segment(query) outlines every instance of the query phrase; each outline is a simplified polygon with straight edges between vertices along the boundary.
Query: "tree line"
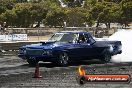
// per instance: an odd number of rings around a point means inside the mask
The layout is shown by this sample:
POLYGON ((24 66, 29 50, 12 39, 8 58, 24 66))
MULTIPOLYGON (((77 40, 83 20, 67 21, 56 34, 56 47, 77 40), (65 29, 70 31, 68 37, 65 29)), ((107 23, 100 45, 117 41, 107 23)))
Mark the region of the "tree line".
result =
POLYGON ((132 22, 132 1, 130 0, 63 0, 63 3, 67 5, 66 7, 62 7, 59 1, 60 0, 0 0, 0 23, 5 22, 6 22, 9 27, 33 27, 33 23, 34 24, 40 25, 42 22, 45 26, 52 27, 63 27, 65 21, 67 26, 77 26, 75 27, 82 26, 86 26, 86 24, 90 26, 95 25, 93 24, 97 23, 97 28, 99 25, 99 23, 104 23, 109 29, 110 27, 110 23, 119 23, 126 26, 131 22, 132 22))

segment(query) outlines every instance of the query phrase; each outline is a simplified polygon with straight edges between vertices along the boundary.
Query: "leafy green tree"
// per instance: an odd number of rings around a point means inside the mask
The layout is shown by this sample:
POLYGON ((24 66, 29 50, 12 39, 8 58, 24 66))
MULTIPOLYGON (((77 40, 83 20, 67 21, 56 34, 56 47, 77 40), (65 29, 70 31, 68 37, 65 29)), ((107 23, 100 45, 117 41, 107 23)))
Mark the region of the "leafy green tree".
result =
POLYGON ((96 27, 100 26, 99 25, 99 23, 105 23, 106 27, 109 28, 110 28, 110 23, 114 22, 114 23, 118 21, 117 19, 119 19, 121 15, 119 14, 121 14, 119 5, 114 3, 111 4, 111 3, 102 2, 104 3, 97 2, 99 3, 95 3, 97 4, 89 11, 92 13, 92 17, 96 22, 97 20, 97 26, 96 27))
POLYGON ((85 21, 87 25, 89 25, 90 28, 93 24, 94 25, 95 22, 93 18, 92 19, 92 14, 89 12, 88 11, 85 15, 85 21))
POLYGON ((101 3, 97 3, 92 9, 91 7, 90 13, 92 14, 92 18, 96 21, 97 21, 97 26, 95 27, 98 27, 100 22, 101 18, 99 18, 99 14, 104 11, 102 10, 105 8, 103 4, 101 3))
POLYGON ((42 23, 42 20, 46 17, 47 11, 46 7, 45 9, 43 5, 44 4, 33 3, 35 4, 27 3, 18 3, 13 9, 8 11, 8 10, 4 12, 6 13, 2 13, 1 18, 1 20, 8 22, 8 24, 12 25, 16 25, 18 27, 28 27, 32 26, 35 22, 38 22, 39 26, 41 21, 42 23), (10 19, 13 19, 11 22, 10 19))
POLYGON ((120 4, 121 9, 120 7, 121 14, 121 18, 120 16, 119 23, 126 25, 124 26, 126 27, 130 21, 131 23, 132 21, 132 17, 131 19, 132 15, 132 1, 130 0, 122 0, 122 2, 120 4))
POLYGON ((123 0, 103 0, 107 2, 112 2, 120 4, 119 3, 123 0))
POLYGON ((44 18, 45 20, 48 10, 47 12, 47 7, 46 9, 42 3, 36 3, 31 5, 33 6, 30 8, 31 17, 32 21, 31 19, 32 23, 32 26, 36 21, 38 26, 39 24, 40 26, 40 22, 41 23, 44 18))
POLYGON ((30 8, 33 6, 31 4, 25 3, 27 4, 23 3, 18 3, 20 4, 16 4, 16 5, 13 9, 15 12, 17 16, 16 21, 16 26, 19 27, 29 27, 32 22, 30 21, 32 20, 31 17, 30 8))
POLYGON ((66 15, 64 11, 61 9, 56 9, 58 10, 54 11, 53 10, 48 12, 48 13, 45 20, 44 19, 44 24, 49 26, 52 27, 58 27, 56 26, 61 27, 64 25, 65 18, 66 20, 66 15))
POLYGON ((11 10, 14 6, 16 2, 15 0, 0 0, 0 14, 1 14, 7 10, 11 10))
POLYGON ((67 22, 67 26, 84 26, 84 23, 86 23, 90 26, 92 26, 96 21, 97 23, 97 28, 99 25, 99 23, 105 23, 108 28, 110 28, 110 23, 115 22, 113 23, 117 22, 125 25, 126 27, 128 23, 132 22, 132 17, 131 19, 132 13, 132 1, 130 0, 104 0, 101 2, 97 2, 97 0, 63 0, 63 1, 71 6, 64 8, 62 8, 59 1, 57 0, 14 0, 0 0, 0 21, 5 21, 7 22, 9 26, 24 27, 30 27, 37 22, 39 26, 41 22, 44 21, 45 25, 50 26, 55 26, 53 27, 60 26, 62 27, 64 24, 64 22, 67 22), (85 3, 83 7, 82 6, 82 2, 85 1, 85 3), (73 8, 68 8, 71 7, 73 8))
POLYGON ((24 3, 29 1, 27 0, 16 0, 18 4, 19 3, 24 3))
POLYGON ((84 7, 85 8, 89 9, 89 10, 96 5, 97 1, 98 0, 85 0, 84 7))
POLYGON ((73 4, 74 0, 63 0, 66 2, 72 2, 73 4))
POLYGON ((68 7, 81 7, 83 3, 84 0, 64 0, 64 2, 68 4, 68 7))
POLYGON ((66 13, 68 18, 67 17, 67 21, 66 21, 68 26, 78 26, 76 27, 80 26, 84 26, 85 20, 85 15, 87 11, 87 10, 83 8, 79 8, 75 7, 77 8, 69 8, 66 13))
POLYGON ((110 23, 115 22, 115 14, 117 17, 115 8, 112 8, 115 6, 110 6, 108 7, 107 5, 106 9, 105 7, 101 13, 99 13, 98 17, 101 23, 105 23, 108 29, 109 27, 110 29, 110 23))
POLYGON ((16 13, 14 11, 10 10, 6 10, 4 14, 3 12, 0 16, 0 20, 4 21, 2 22, 7 22, 7 25, 13 26, 12 27, 16 25, 15 23, 17 23, 15 21, 17 17, 16 13))

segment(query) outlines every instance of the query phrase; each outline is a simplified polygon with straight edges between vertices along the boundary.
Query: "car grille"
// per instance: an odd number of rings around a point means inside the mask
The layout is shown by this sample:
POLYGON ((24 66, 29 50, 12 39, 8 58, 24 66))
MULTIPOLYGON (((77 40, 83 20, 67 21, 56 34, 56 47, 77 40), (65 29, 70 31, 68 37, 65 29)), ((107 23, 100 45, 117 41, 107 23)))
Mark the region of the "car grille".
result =
POLYGON ((26 54, 31 55, 43 55, 43 50, 41 49, 27 49, 26 54))

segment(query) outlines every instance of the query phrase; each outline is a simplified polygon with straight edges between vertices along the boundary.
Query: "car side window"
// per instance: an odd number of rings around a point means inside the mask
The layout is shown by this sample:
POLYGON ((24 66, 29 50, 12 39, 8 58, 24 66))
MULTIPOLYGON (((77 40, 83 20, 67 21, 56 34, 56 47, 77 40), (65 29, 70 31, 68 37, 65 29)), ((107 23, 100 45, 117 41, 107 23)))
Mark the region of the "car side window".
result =
POLYGON ((90 43, 88 34, 84 34, 85 39, 87 43, 90 43))
POLYGON ((89 35, 89 41, 91 44, 96 42, 91 35, 90 37, 89 35))
POLYGON ((78 40, 79 43, 86 43, 87 41, 85 37, 85 35, 81 34, 80 33, 78 40))

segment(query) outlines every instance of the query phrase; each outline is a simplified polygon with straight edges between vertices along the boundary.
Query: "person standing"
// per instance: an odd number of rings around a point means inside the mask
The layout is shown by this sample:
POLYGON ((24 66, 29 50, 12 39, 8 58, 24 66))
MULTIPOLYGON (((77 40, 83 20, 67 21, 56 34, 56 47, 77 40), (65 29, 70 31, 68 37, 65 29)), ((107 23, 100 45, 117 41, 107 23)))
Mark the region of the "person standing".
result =
POLYGON ((2 26, 2 31, 5 35, 6 32, 7 24, 5 21, 2 26))
POLYGON ((2 34, 2 32, 3 28, 1 24, 0 25, 0 34, 2 34))
POLYGON ((7 25, 5 21, 3 24, 3 30, 6 31, 7 25))

